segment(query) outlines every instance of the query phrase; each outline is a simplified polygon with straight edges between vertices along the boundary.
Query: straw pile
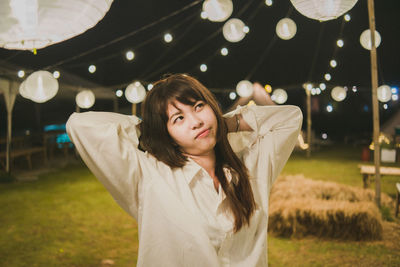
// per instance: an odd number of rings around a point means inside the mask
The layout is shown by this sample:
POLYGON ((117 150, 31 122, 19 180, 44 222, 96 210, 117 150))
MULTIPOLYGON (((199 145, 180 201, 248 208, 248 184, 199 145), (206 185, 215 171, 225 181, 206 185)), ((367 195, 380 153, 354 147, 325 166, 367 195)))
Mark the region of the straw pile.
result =
MULTIPOLYGON (((338 239, 355 240, 373 240, 382 238, 382 220, 380 212, 374 203, 374 193, 372 190, 353 187, 330 182, 316 181, 304 178, 301 174, 296 176, 288 176, 279 178, 271 190, 269 209, 269 232, 274 235, 289 237, 301 237, 309 235, 338 239)), ((382 205, 392 207, 394 203, 392 199, 384 193, 381 197, 382 205)))

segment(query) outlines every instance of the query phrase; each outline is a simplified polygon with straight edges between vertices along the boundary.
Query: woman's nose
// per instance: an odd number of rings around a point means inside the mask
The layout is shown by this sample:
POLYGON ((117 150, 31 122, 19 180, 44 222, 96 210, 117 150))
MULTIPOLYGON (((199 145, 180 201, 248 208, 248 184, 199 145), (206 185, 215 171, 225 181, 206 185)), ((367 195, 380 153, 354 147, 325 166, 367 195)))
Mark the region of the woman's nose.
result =
POLYGON ((191 127, 192 129, 196 129, 199 128, 203 126, 203 122, 201 118, 196 114, 192 114, 191 117, 191 127))

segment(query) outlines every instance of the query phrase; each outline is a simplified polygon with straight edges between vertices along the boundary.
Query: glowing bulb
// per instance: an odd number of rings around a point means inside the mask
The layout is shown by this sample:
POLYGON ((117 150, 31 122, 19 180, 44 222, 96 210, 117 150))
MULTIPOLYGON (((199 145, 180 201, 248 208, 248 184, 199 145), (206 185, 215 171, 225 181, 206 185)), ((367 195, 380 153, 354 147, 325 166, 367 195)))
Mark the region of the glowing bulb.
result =
POLYGON ((327 72, 324 76, 325 80, 330 81, 331 79, 331 75, 328 73, 327 72))
POLYGON ((25 76, 25 72, 22 70, 20 70, 20 72, 19 70, 17 74, 19 78, 23 78, 25 76))
POLYGON ((347 21, 347 22, 351 20, 351 16, 348 14, 347 13, 344 17, 345 21, 347 21))
POLYGON ((332 112, 333 110, 333 109, 332 105, 328 104, 330 105, 327 105, 326 109, 328 112, 332 112))
POLYGON ((312 88, 311 91, 311 95, 315 95, 316 93, 316 88, 312 88))
POLYGON ((121 97, 123 95, 123 91, 119 89, 119 90, 116 91, 116 95, 117 97, 121 97))
POLYGON ((96 70, 96 66, 94 65, 90 65, 88 69, 90 73, 94 73, 96 70))
POLYGON ((60 72, 58 71, 54 71, 53 73, 53 77, 56 79, 58 79, 60 76, 60 72))
POLYGON ((344 43, 342 39, 338 39, 337 42, 337 46, 339 47, 343 47, 344 43))
POLYGON ((392 98, 393 101, 397 101, 398 99, 398 95, 394 94, 393 93, 392 98))
POLYGON ((221 55, 225 56, 228 55, 228 49, 224 47, 224 48, 221 49, 221 55))
POLYGON ((264 87, 267 93, 271 93, 272 91, 272 87, 268 84, 266 84, 265 87, 264 87))
POLYGON ((202 11, 200 15, 202 19, 207 19, 208 17, 207 13, 204 11, 202 11))
POLYGON ((310 91, 312 88, 313 88, 311 83, 309 83, 306 85, 306 89, 310 91))
POLYGON ((326 88, 326 87, 325 83, 320 83, 319 88, 320 86, 321 90, 325 90, 326 88))
POLYGON ((153 83, 152 85, 151 83, 147 85, 147 88, 149 92, 153 87, 153 83))
POLYGON ((385 110, 388 109, 388 105, 386 104, 384 104, 383 107, 385 110))
POLYGON ((200 66, 200 70, 203 72, 207 71, 207 65, 205 64, 201 64, 200 66))
POLYGON ((333 68, 334 68, 338 65, 337 64, 336 60, 331 60, 330 62, 330 66, 333 68))
POLYGON ((171 42, 173 38, 171 34, 169 33, 168 33, 164 35, 164 41, 168 43, 170 43, 171 42))
POLYGON ((357 87, 355 86, 353 86, 352 89, 353 92, 357 92, 357 87))
POLYGON ((231 92, 229 95, 229 98, 232 100, 236 99, 237 95, 235 92, 231 92))
POLYGON ((126 59, 130 61, 133 60, 135 55, 133 51, 127 51, 126 54, 126 59))
POLYGON ((325 140, 329 137, 328 136, 326 133, 322 133, 321 137, 323 137, 321 138, 325 140))
POLYGON ((244 26, 243 29, 244 34, 245 33, 249 33, 249 27, 248 26, 244 26))
POLYGON ((273 3, 273 1, 271 0, 266 0, 265 3, 267 6, 271 6, 273 3))
POLYGON ((321 89, 320 88, 316 88, 316 93, 317 95, 321 94, 321 89))

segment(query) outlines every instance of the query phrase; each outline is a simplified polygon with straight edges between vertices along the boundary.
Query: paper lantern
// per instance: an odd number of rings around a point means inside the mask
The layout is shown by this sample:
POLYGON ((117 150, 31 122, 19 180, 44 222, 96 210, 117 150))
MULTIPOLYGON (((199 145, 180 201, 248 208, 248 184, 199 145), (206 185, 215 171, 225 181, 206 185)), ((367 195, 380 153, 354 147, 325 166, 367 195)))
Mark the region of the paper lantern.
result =
POLYGON ((8 49, 29 50, 42 48, 66 40, 82 33, 96 25, 104 16, 111 6, 112 0, 93 0, 89 1, 81 0, 68 1, 60 0, 5 0, 0 2, 0 47, 8 49))
POLYGON ((292 38, 293 38, 296 33, 297 29, 297 27, 294 21, 289 18, 284 18, 279 21, 276 26, 276 32, 278 36, 279 37, 284 40, 288 40, 292 38))
POLYGON ((75 100, 76 100, 76 104, 81 108, 86 109, 90 108, 94 105, 95 101, 95 97, 94 93, 90 90, 83 90, 77 94, 75 100))
POLYGON ((137 81, 133 83, 129 84, 125 91, 125 96, 129 102, 133 103, 134 104, 139 103, 143 101, 146 95, 146 91, 144 87, 140 82, 137 81))
MULTIPOLYGON (((367 30, 363 31, 361 35, 360 36, 360 42, 364 49, 371 50, 371 32, 368 28, 367 30)), ((375 47, 378 48, 381 42, 381 38, 380 34, 376 31, 375 32, 375 47)))
POLYGON ((19 94, 23 97, 27 99, 30 99, 30 97, 26 90, 25 85, 25 81, 24 81, 20 84, 19 89, 19 94))
POLYGON ((357 0, 290 0, 293 5, 298 12, 307 17, 313 19, 321 21, 325 21, 334 19, 342 15, 351 9, 357 2, 357 0))
POLYGON ((331 95, 334 100, 339 102, 343 101, 346 97, 347 94, 345 89, 344 88, 340 86, 337 86, 333 88, 331 92, 331 95))
POLYGON ((47 101, 54 97, 57 94, 59 86, 57 79, 55 79, 51 73, 47 71, 37 71, 29 75, 27 79, 26 79, 24 87, 25 87, 26 95, 33 101, 38 103, 42 103, 47 101))
POLYGON ((288 96, 285 90, 283 89, 277 88, 279 89, 276 89, 272 92, 271 99, 278 104, 284 104, 287 100, 288 96))
POLYGON ((253 85, 250 81, 246 80, 242 80, 237 84, 236 89, 237 94, 242 97, 248 97, 252 95, 253 93, 253 85))
POLYGON ((238 42, 242 40, 245 36, 246 34, 244 31, 245 24, 239 19, 234 18, 230 19, 224 24, 223 29, 223 35, 226 40, 230 42, 238 42))
POLYGON ((233 4, 231 0, 207 0, 203 2, 203 11, 207 14, 207 18, 211 21, 216 22, 220 22, 224 21, 231 16, 233 9, 233 4))
POLYGON ((382 85, 377 88, 377 96, 379 101, 382 102, 387 102, 392 99, 392 92, 390 86, 386 85, 382 85))

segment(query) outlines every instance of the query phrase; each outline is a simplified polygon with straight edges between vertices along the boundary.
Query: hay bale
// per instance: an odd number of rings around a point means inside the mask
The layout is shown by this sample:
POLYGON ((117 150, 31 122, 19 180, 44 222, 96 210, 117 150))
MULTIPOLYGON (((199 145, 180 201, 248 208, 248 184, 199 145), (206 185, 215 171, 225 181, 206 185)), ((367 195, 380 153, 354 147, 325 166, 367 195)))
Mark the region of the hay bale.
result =
MULTIPOLYGON (((282 177, 277 181, 271 191, 269 214, 269 232, 274 235, 289 237, 301 237, 309 235, 332 238, 351 240, 373 240, 382 238, 382 220, 380 212, 374 203, 374 191, 339 184, 331 182, 316 181, 304 178, 302 175, 282 177)), ((388 195, 382 195, 382 204, 389 206, 393 206, 393 201, 388 195)))

